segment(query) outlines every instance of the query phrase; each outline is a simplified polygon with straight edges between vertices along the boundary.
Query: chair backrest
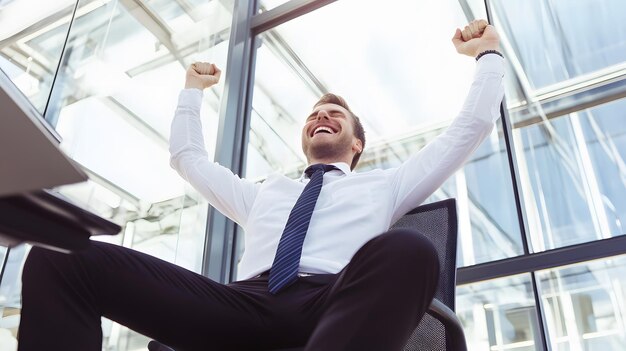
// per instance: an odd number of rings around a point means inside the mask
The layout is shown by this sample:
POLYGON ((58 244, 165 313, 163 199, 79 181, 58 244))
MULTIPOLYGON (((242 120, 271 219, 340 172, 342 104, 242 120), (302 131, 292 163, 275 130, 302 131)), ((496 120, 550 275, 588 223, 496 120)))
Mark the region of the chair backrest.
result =
MULTIPOLYGON (((454 311, 456 272, 457 230, 457 222, 456 203, 453 198, 420 206, 405 215, 394 224, 391 228, 408 228, 416 230, 430 239, 436 248, 439 256, 440 266, 440 279, 435 295, 437 299, 454 311)), ((422 320, 407 343, 405 350, 446 350, 447 335, 443 324, 438 320, 427 314, 422 320)))

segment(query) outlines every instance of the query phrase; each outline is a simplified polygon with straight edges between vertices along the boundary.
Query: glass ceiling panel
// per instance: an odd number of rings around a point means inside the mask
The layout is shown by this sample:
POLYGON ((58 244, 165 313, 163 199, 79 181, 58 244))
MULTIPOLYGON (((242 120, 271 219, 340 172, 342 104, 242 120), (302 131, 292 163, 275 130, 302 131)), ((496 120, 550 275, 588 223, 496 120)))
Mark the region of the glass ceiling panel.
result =
MULTIPOLYGON (((153 10, 164 20, 171 26, 175 21, 185 22, 189 23, 193 22, 190 11, 191 7, 183 2, 179 1, 165 0, 148 0, 143 3, 153 10), (190 12, 185 11, 187 6, 187 10, 190 12)), ((207 4, 210 1, 206 1, 207 4)))
POLYGON ((223 14, 224 8, 230 8, 229 5, 233 1, 203 0, 192 1, 188 0, 148 0, 141 3, 166 23, 168 28, 172 33, 173 41, 181 48, 190 41, 204 41, 213 42, 217 39, 211 35, 217 33, 227 34, 231 24, 231 17, 223 14))
POLYGON ((75 0, 53 0, 49 1, 29 0, 0 1, 0 67, 14 83, 30 100, 33 105, 39 112, 43 113, 52 87, 52 83, 60 58, 72 13, 76 4, 75 0))
MULTIPOLYGON (((77 17, 72 28, 66 51, 67 63, 63 66, 53 93, 53 102, 46 117, 54 123, 65 140, 62 146, 80 163, 96 174, 134 197, 150 203, 159 202, 185 195, 182 179, 169 167, 168 139, 171 120, 177 101, 178 93, 184 84, 184 71, 192 61, 220 57, 218 63, 224 70, 228 41, 219 41, 214 47, 202 46, 198 41, 187 49, 175 42, 167 42, 164 38, 170 38, 169 23, 159 17, 146 16, 150 9, 129 6, 125 3, 112 2, 77 17)), ((217 122, 218 92, 222 85, 206 92, 204 113, 207 126, 217 122)), ((215 139, 212 131, 207 137, 210 146, 215 139)), ((229 17, 230 13, 221 7, 221 17, 229 17)), ((197 38, 212 34, 205 31, 196 35, 197 38)))
POLYGON ((452 120, 458 112, 468 89, 473 74, 474 62, 457 54, 450 41, 454 29, 467 21, 457 2, 445 1, 429 4, 427 11, 431 13, 442 13, 446 16, 420 16, 417 21, 414 16, 423 14, 426 9, 417 2, 394 1, 394 6, 368 6, 352 1, 340 1, 280 26, 274 31, 263 35, 262 41, 285 59, 293 59, 282 43, 288 43, 289 47, 306 66, 296 68, 292 77, 286 77, 271 59, 260 58, 257 80, 263 86, 272 84, 273 97, 290 96, 290 99, 280 99, 287 110, 293 112, 292 119, 301 121, 324 90, 332 91, 346 98, 353 110, 361 112, 365 117, 369 141, 404 133, 408 130, 452 120), (289 79, 311 80, 311 75, 319 84, 307 82, 308 94, 294 94, 292 89, 300 89, 297 85, 289 83, 289 79), (346 14, 356 12, 360 15, 351 17, 348 22, 346 14), (380 20, 374 26, 369 20, 374 17, 380 20), (336 25, 320 25, 320 23, 333 23, 336 25), (420 25, 409 25, 416 22, 420 25))

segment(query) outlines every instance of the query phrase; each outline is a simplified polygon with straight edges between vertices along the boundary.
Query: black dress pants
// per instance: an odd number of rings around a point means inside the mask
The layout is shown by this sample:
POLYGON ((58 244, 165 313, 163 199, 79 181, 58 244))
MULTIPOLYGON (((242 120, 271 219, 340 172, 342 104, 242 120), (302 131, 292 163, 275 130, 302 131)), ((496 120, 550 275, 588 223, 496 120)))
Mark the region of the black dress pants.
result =
POLYGON ((357 350, 380 351, 401 350, 431 302, 438 280, 439 266, 436 251, 428 239, 412 230, 391 230, 371 240, 359 249, 351 261, 340 273, 300 277, 297 282, 275 295, 268 293, 267 275, 223 285, 200 275, 148 255, 126 248, 94 241, 88 250, 68 255, 39 248, 32 248, 23 271, 23 304, 19 336, 19 350, 61 350, 100 351, 102 342, 101 315, 179 350, 263 350, 306 345, 306 350, 357 350))

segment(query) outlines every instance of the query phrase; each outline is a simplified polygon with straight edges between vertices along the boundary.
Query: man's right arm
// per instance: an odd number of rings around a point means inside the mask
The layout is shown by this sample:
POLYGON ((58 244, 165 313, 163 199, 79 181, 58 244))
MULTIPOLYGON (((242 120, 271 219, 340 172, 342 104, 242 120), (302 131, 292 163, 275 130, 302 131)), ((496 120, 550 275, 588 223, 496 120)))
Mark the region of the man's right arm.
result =
POLYGON ((200 110, 202 99, 202 90, 216 83, 219 79, 219 70, 213 65, 207 71, 205 64, 194 64, 189 69, 187 74, 186 87, 180 94, 178 104, 171 128, 170 141, 170 165, 187 181, 208 200, 210 204, 222 213, 239 224, 245 226, 249 212, 258 191, 259 185, 240 178, 228 169, 216 163, 209 161, 203 137, 200 110))

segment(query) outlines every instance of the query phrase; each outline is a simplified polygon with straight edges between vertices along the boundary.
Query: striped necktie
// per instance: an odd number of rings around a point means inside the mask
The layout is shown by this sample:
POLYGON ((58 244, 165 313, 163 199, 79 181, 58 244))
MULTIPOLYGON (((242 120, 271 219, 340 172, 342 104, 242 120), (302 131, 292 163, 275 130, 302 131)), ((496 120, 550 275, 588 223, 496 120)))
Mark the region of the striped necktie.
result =
POLYGON ((285 287, 293 283, 297 278, 298 271, 303 244, 309 225, 313 211, 323 183, 323 176, 325 172, 332 170, 337 169, 334 165, 316 164, 308 167, 305 171, 306 175, 310 177, 310 180, 297 200, 291 211, 280 240, 273 264, 270 270, 268 283, 269 291, 273 294, 275 294, 285 287))

